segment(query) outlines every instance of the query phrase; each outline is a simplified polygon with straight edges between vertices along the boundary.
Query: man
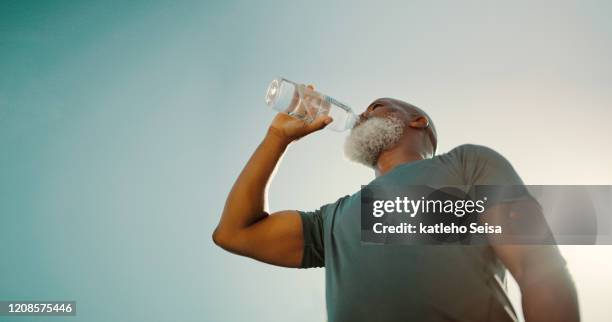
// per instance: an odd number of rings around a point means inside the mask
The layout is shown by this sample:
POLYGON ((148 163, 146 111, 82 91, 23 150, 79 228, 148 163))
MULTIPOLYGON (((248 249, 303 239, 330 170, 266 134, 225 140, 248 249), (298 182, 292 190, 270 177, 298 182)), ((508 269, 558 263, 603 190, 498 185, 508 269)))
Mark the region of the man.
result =
MULTIPOLYGON (((265 137, 250 159, 235 183, 228 197, 220 222, 213 235, 216 244, 231 252, 275 265, 300 268, 325 266, 327 310, 329 322, 386 321, 514 321, 516 317, 505 292, 505 268, 512 273, 521 288, 524 315, 527 322, 550 321, 579 321, 579 316, 575 290, 557 246, 535 246, 495 244, 482 246, 450 246, 362 245, 360 241, 360 192, 343 197, 312 212, 289 210, 267 213, 265 209, 265 188, 278 161, 289 144, 308 134, 320 130, 332 121, 329 117, 320 117, 308 124, 280 112, 274 119, 265 137)), ((345 147, 347 157, 374 169, 376 177, 372 182, 383 185, 400 183, 410 185, 443 184, 454 185, 523 184, 507 160, 491 149, 474 145, 463 145, 436 157, 437 133, 431 119, 421 109, 396 99, 382 98, 374 101, 360 117, 348 138, 345 147)), ((500 204, 493 212, 503 213, 504 205, 500 204)))

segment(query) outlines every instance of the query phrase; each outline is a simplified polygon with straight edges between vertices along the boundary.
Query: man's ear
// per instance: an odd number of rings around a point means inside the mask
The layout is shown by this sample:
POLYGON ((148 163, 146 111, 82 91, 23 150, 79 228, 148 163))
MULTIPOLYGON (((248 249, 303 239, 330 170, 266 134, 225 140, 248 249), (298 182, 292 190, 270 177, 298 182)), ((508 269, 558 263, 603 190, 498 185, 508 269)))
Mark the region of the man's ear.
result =
POLYGON ((418 116, 412 120, 408 123, 410 127, 417 129, 425 129, 429 127, 429 120, 424 116, 418 116))

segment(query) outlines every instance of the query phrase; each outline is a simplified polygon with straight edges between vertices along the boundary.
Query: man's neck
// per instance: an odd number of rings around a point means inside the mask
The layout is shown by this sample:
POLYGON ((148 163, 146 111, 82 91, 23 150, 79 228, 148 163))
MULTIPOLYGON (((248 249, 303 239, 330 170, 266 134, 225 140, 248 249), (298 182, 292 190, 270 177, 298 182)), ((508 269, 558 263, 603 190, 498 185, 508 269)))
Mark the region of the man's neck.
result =
POLYGON ((398 147, 387 151, 383 151, 377 160, 377 164, 375 170, 375 176, 378 177, 384 175, 390 171, 394 168, 402 164, 409 163, 425 159, 429 156, 422 153, 419 153, 413 150, 401 149, 398 147))

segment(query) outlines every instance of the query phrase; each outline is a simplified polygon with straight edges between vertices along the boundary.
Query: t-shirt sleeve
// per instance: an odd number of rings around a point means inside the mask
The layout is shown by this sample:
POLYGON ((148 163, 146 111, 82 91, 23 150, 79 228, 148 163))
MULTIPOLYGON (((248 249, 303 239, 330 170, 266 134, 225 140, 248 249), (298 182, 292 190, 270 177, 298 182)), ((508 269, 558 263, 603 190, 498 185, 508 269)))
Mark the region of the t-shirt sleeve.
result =
POLYGON ((324 252, 324 214, 325 210, 328 205, 325 205, 316 210, 308 212, 304 211, 298 211, 301 217, 302 222, 304 245, 301 267, 302 268, 323 267, 325 255, 324 252))
POLYGON ((464 177, 464 181, 475 190, 475 194, 477 198, 487 195, 489 199, 488 204, 490 206, 498 203, 525 200, 534 200, 528 191, 519 175, 507 159, 495 150, 481 145, 468 144, 457 147, 455 152, 461 168, 464 177))

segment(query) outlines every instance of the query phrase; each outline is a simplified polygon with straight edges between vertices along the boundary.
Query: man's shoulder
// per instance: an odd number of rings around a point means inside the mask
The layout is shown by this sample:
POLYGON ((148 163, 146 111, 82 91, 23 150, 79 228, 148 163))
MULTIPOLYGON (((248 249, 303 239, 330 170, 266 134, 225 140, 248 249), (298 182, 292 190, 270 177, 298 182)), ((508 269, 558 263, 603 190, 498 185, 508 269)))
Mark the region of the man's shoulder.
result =
POLYGON ((334 201, 328 202, 319 207, 316 211, 320 212, 321 214, 326 215, 328 211, 332 213, 336 212, 337 208, 341 207, 348 200, 352 198, 358 198, 358 193, 356 193, 352 195, 345 195, 338 198, 334 201))
POLYGON ((470 182, 474 182, 482 184, 522 184, 520 177, 508 159, 494 149, 486 146, 474 144, 463 144, 448 152, 451 159, 449 162, 456 162, 458 168, 468 177, 470 182))
POLYGON ((473 154, 478 154, 497 153, 495 150, 489 147, 482 145, 470 143, 465 143, 467 144, 462 144, 454 148, 447 153, 453 153, 466 154, 464 153, 473 154))
POLYGON ((500 153, 493 149, 489 147, 483 145, 468 143, 457 146, 448 152, 447 154, 456 158, 464 162, 473 162, 479 160, 493 160, 504 159, 500 153))

